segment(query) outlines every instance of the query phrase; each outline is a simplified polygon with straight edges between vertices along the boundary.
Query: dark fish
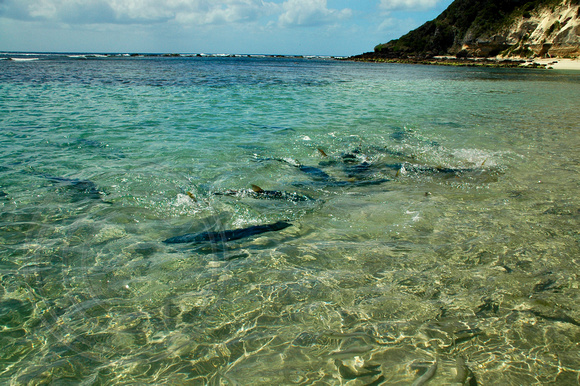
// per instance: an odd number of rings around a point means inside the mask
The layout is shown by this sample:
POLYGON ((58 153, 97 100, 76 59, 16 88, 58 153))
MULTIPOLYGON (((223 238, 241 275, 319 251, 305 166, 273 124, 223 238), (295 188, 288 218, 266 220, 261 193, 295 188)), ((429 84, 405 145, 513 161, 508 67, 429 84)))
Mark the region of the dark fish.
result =
MULTIPOLYGON (((357 181, 356 176, 346 181, 342 180, 337 180, 329 175, 321 169, 316 167, 303 165, 297 161, 289 159, 273 158, 259 158, 258 161, 266 161, 273 160, 285 163, 289 165, 297 168, 302 172, 308 175, 312 179, 314 183, 296 183, 292 185, 296 186, 321 185, 327 187, 348 187, 359 186, 378 185, 388 181, 390 179, 366 180, 357 181)), ((364 162, 352 169, 354 174, 357 174, 354 172, 359 172, 368 174, 371 164, 364 162)))
MULTIPOLYGON (((361 149, 357 148, 350 152, 341 154, 338 160, 326 160, 319 163, 319 166, 342 166, 344 172, 349 180, 355 179, 358 180, 369 179, 376 170, 376 166, 368 161, 368 157, 362 153, 361 149)), ((323 157, 328 157, 324 151, 320 149, 318 149, 323 157)))
POLYGON ((455 334, 454 343, 457 345, 464 342, 468 341, 478 336, 483 334, 482 330, 478 328, 475 328, 471 329, 466 329, 455 332, 455 334))
POLYGON ((41 176, 52 182, 61 186, 70 188, 81 193, 86 194, 87 197, 93 199, 101 199, 103 194, 97 187, 95 183, 89 180, 73 179, 69 178, 52 176, 44 174, 41 176))
POLYGON ((549 290, 558 290, 560 287, 554 285, 557 283, 555 279, 548 278, 535 285, 533 289, 533 292, 541 292, 549 290))
POLYGON ((552 315, 549 315, 535 310, 531 310, 531 313, 538 317, 543 318, 543 319, 553 321, 567 323, 577 326, 580 326, 580 322, 576 320, 562 312, 556 313, 552 315))
POLYGON ((296 166, 294 167, 296 167, 302 172, 308 175, 313 179, 318 180, 331 180, 332 178, 325 172, 322 169, 310 166, 300 165, 300 164, 296 166))
POLYGON ((346 154, 342 154, 341 157, 343 163, 356 163, 358 160, 356 154, 352 153, 344 153, 346 154))
POLYGON ((279 231, 291 226, 293 224, 283 221, 278 221, 278 222, 271 224, 252 226, 246 228, 231 230, 227 230, 219 232, 206 232, 187 234, 166 239, 162 242, 169 244, 182 243, 193 243, 210 242, 214 243, 230 241, 245 238, 264 233, 274 231, 279 231))
POLYGON ((480 317, 484 316, 488 312, 490 312, 494 314, 497 314, 499 310, 499 303, 495 301, 491 298, 490 297, 486 297, 482 299, 483 303, 483 304, 480 305, 475 313, 476 316, 480 317))
POLYGON ((265 190, 256 185, 252 185, 252 189, 234 190, 229 190, 222 192, 215 192, 214 195, 236 196, 239 197, 250 197, 256 199, 270 199, 285 200, 295 202, 299 202, 315 200, 313 198, 305 195, 299 194, 295 192, 290 192, 271 190, 265 190))
POLYGON ((476 169, 468 168, 452 168, 436 166, 436 167, 426 165, 414 164, 408 163, 406 162, 401 165, 399 169, 404 168, 406 171, 420 173, 452 175, 458 175, 463 173, 474 172, 476 169))
POLYGON ((110 159, 121 159, 126 158, 122 151, 110 148, 108 144, 95 140, 88 139, 84 138, 78 138, 75 142, 69 143, 66 145, 82 149, 91 149, 110 159))
POLYGON ((391 181, 390 179, 364 180, 333 180, 327 181, 319 181, 299 182, 293 183, 294 186, 299 187, 310 187, 314 186, 316 187, 321 186, 330 188, 334 188, 345 187, 345 188, 352 187, 375 186, 391 181))
MULTIPOLYGON (((361 150, 357 148, 351 152, 341 154, 339 160, 334 159, 322 161, 318 164, 321 166, 332 166, 338 164, 350 164, 359 163, 359 156, 356 155, 361 154, 361 150)), ((329 158, 325 151, 319 148, 318 149, 320 155, 325 158, 329 158)))
MULTIPOLYGON (((280 158, 275 158, 270 159, 285 163, 298 169, 302 172, 306 174, 310 177, 315 180, 332 180, 332 178, 325 172, 321 169, 316 167, 303 165, 299 162, 295 160, 292 160, 280 158)), ((271 160, 267 159, 265 160, 271 160)))
POLYGON ((344 170, 348 178, 354 178, 361 179, 366 178, 373 173, 373 168, 371 164, 366 162, 364 162, 354 165, 345 166, 344 170))

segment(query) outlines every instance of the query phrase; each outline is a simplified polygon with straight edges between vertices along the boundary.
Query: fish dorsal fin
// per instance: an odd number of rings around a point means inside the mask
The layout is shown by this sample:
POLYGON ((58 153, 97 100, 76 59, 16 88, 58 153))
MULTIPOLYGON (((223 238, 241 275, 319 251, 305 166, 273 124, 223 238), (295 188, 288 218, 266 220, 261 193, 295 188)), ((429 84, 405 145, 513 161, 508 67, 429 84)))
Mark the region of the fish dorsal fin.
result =
POLYGON ((321 156, 325 157, 329 157, 328 156, 325 152, 325 151, 320 148, 317 149, 321 156))
POLYGON ((256 185, 252 184, 251 187, 253 191, 257 193, 261 193, 265 191, 260 187, 256 185))
POLYGON ((197 200, 195 196, 189 191, 187 191, 187 194, 190 198, 191 199, 195 202, 197 202, 197 200))

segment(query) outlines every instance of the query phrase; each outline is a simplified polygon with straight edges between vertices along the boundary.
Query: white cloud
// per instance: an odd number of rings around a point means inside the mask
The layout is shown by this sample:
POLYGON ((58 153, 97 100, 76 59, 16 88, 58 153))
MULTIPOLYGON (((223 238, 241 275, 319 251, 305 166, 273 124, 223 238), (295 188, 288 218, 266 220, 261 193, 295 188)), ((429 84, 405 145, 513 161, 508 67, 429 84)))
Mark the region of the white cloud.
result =
POLYGON ((25 0, 0 0, 0 16, 23 20, 41 20, 74 24, 90 23, 95 24, 145 24, 159 22, 174 21, 182 24, 199 25, 255 22, 263 18, 278 19, 278 24, 283 27, 296 26, 315 26, 334 23, 352 17, 351 9, 332 9, 327 7, 327 0, 285 0, 281 3, 277 0, 268 1, 264 0, 25 0))
POLYGON ((388 11, 401 10, 408 10, 421 11, 430 9, 436 6, 439 0, 381 0, 379 7, 384 10, 388 11))
POLYGON ((390 17, 386 17, 383 22, 376 27, 376 31, 383 33, 387 32, 394 36, 392 37, 394 38, 398 37, 404 34, 410 30, 415 28, 421 25, 417 21, 411 18, 402 19, 390 17))
POLYGON ((332 23, 349 18, 353 14, 350 9, 337 10, 327 8, 327 0, 287 0, 282 5, 283 12, 279 17, 279 24, 283 26, 315 26, 332 23))
POLYGON ((204 52, 322 54, 350 55, 362 52, 381 42, 396 38, 432 15, 436 7, 421 15, 416 23, 409 20, 410 14, 395 11, 408 7, 421 13, 428 7, 453 0, 205 0, 0 0, 0 50, 40 51, 165 52, 204 52))
POLYGON ((75 24, 86 23, 141 23, 162 22, 172 20, 185 23, 204 24, 215 24, 254 21, 273 12, 281 7, 275 3, 258 0, 93 0, 2 0, 0 11, 0 16, 17 19, 32 20, 45 20, 75 24))
POLYGON ((145 24, 170 21, 191 25, 201 25, 256 22, 264 18, 269 18, 262 24, 266 25, 277 18, 279 25, 284 27, 295 26, 316 26, 334 23, 352 17, 351 9, 328 9, 327 0, 275 0, 270 1, 262 0, 24 0, 0 0, 0 16, 23 20, 40 20, 73 24, 145 24))
POLYGON ((199 0, 195 1, 189 0, 174 0, 174 1, 183 3, 175 16, 175 20, 181 23, 188 24, 196 24, 200 25, 251 22, 257 21, 261 18, 275 13, 278 7, 276 4, 257 0, 199 0))

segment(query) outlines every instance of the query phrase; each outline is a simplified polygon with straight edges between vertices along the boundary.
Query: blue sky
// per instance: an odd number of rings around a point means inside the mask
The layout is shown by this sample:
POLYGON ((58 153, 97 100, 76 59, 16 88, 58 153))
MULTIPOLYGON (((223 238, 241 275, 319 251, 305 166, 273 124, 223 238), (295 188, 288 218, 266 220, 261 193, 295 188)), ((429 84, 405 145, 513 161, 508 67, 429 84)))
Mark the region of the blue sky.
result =
POLYGON ((352 55, 373 50, 375 45, 396 38, 435 17, 450 4, 453 0, 0 0, 0 51, 94 52, 191 53, 286 54, 291 55, 352 55))

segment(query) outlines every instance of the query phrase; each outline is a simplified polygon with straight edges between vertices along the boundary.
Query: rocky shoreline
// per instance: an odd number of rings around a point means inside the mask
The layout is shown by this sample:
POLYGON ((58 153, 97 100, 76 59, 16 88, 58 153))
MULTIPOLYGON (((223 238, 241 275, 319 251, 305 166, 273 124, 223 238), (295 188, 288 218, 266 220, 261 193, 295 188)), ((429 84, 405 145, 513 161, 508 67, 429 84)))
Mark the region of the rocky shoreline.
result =
POLYGON ((406 58, 386 57, 378 55, 371 55, 364 54, 346 58, 346 60, 353 61, 369 62, 392 63, 412 64, 433 65, 460 66, 465 66, 474 67, 478 66, 483 67, 493 67, 512 68, 519 67, 526 63, 525 60, 498 60, 494 59, 466 58, 437 57, 427 58, 416 58, 410 57, 406 58))
POLYGON ((379 55, 372 52, 350 57, 344 59, 344 60, 352 61, 386 63, 416 64, 425 65, 437 65, 467 67, 517 68, 542 69, 580 70, 580 59, 558 58, 540 58, 526 59, 517 57, 511 58, 496 57, 494 58, 459 57, 446 56, 424 57, 391 57, 379 55))

